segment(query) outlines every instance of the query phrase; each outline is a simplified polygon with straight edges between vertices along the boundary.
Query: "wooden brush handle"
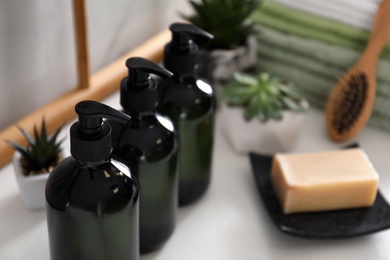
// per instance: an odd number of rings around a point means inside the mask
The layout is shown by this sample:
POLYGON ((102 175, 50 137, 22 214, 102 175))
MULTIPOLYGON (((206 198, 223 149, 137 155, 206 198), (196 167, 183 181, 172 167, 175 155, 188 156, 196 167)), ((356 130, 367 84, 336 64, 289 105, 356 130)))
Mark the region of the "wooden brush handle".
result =
POLYGON ((390 37, 390 0, 382 0, 376 15, 373 26, 369 43, 366 50, 366 55, 377 58, 388 41, 390 37))

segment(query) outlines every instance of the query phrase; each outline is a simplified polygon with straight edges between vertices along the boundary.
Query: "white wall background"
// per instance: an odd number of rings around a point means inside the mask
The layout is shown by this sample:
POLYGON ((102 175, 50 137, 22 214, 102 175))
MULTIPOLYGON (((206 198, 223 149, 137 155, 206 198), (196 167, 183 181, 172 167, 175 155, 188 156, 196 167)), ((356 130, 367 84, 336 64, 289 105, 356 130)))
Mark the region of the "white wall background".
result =
MULTIPOLYGON (((0 130, 55 98, 76 86, 76 77, 73 18, 72 13, 72 0, 0 0, 0 130)), ((190 9, 187 0, 87 0, 87 8, 89 45, 91 64, 91 72, 94 73, 125 53, 167 27, 171 23, 180 19, 179 12, 189 13, 190 9)))

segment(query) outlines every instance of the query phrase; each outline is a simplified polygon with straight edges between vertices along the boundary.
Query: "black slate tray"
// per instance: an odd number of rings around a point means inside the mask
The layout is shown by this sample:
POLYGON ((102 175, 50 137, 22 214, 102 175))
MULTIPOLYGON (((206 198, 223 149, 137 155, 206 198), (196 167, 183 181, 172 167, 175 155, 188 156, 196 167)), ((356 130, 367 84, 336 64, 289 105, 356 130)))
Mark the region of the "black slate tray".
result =
POLYGON ((272 164, 272 156, 262 155, 250 153, 250 159, 258 189, 265 206, 269 214, 273 221, 280 230, 288 234, 304 238, 317 239, 337 239, 354 237, 368 234, 390 228, 390 207, 381 194, 379 190, 374 205, 369 208, 364 208, 313 213, 300 213, 288 215, 283 214, 281 207, 271 184, 270 175, 272 164))

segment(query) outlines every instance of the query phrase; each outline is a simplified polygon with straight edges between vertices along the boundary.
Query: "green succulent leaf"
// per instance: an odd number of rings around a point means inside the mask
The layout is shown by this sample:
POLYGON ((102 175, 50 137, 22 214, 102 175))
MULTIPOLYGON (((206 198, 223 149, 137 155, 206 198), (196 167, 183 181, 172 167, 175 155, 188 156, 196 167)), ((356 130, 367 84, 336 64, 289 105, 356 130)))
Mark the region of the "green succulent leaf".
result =
POLYGON ((18 126, 16 126, 23 135, 24 136, 26 140, 29 145, 34 145, 35 143, 34 138, 24 129, 17 125, 18 126))
POLYGON ((249 75, 244 73, 235 73, 234 72, 233 77, 237 83, 252 86, 257 85, 257 83, 256 79, 255 79, 249 75))
POLYGON ((25 155, 27 152, 26 147, 19 144, 11 141, 9 140, 5 140, 5 142, 15 150, 19 152, 23 155, 25 155))
POLYGON ((274 104, 273 102, 271 106, 270 104, 270 117, 278 121, 280 121, 283 117, 282 112, 282 108, 281 110, 279 106, 278 106, 276 102, 274 102, 274 104))
POLYGON ((215 49, 219 48, 224 49, 230 49, 242 45, 247 37, 255 31, 255 24, 251 17, 251 15, 262 2, 261 0, 203 0, 199 1, 191 0, 189 2, 195 14, 191 16, 182 15, 182 17, 188 20, 198 27, 214 35, 214 39, 209 46, 210 49, 215 49))
POLYGON ((301 106, 294 101, 294 100, 290 98, 285 96, 286 97, 282 97, 282 101, 285 105, 288 110, 295 111, 299 111, 301 110, 301 106))
POLYGON ((33 131, 33 137, 24 129, 18 126, 17 127, 23 135, 27 142, 26 146, 7 140, 5 142, 15 150, 21 153, 23 159, 22 161, 22 165, 25 171, 25 173, 42 171, 40 170, 44 169, 46 171, 58 161, 59 155, 61 148, 61 144, 64 139, 58 141, 58 136, 62 128, 57 129, 53 135, 49 136, 47 131, 46 124, 44 119, 42 119, 40 131, 38 129, 35 124, 33 131))
POLYGON ((259 96, 255 95, 250 100, 248 105, 244 111, 244 118, 248 121, 252 119, 258 113, 259 107, 261 103, 259 101, 259 96))
POLYGON ((225 100, 228 105, 239 106, 244 107, 244 118, 249 121, 256 117, 262 122, 266 122, 270 119, 279 120, 283 119, 283 110, 290 110, 296 112, 301 112, 305 110, 302 104, 303 98, 299 92, 294 89, 294 87, 283 82, 278 78, 272 76, 266 73, 262 73, 255 75, 240 73, 236 73, 231 80, 224 87, 221 92, 221 98, 225 100))

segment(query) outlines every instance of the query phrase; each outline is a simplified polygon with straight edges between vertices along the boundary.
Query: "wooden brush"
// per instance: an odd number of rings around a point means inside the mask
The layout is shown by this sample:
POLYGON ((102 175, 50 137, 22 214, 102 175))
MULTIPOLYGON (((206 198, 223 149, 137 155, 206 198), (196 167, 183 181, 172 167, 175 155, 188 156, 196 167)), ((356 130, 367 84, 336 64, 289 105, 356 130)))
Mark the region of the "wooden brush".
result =
POLYGON ((326 129, 328 134, 331 139, 337 142, 343 142, 348 140, 357 135, 366 124, 372 112, 375 103, 376 87, 376 68, 379 57, 390 36, 390 0, 382 0, 376 15, 369 42, 363 54, 356 64, 351 68, 347 72, 336 85, 329 97, 326 105, 325 112, 326 129))

